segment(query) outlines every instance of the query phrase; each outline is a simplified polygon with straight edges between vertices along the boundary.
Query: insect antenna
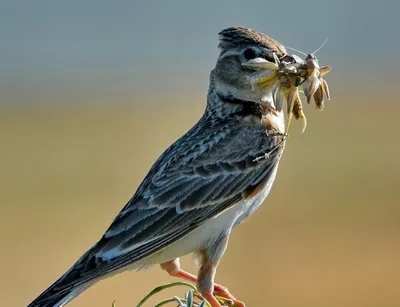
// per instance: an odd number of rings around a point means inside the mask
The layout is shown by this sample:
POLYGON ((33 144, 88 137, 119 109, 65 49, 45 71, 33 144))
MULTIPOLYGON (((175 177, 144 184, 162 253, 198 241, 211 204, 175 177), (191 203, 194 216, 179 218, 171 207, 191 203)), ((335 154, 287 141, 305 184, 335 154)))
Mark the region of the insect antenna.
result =
MULTIPOLYGON (((283 46, 286 48, 290 50, 292 50, 301 54, 305 56, 308 56, 308 54, 306 54, 306 53, 302 51, 288 46, 283 46)), ((318 48, 312 53, 310 54, 315 54, 328 42, 328 38, 325 39, 325 40, 319 48, 318 48)))
POLYGON ((290 50, 292 50, 296 52, 298 52, 304 55, 305 56, 307 56, 307 54, 297 49, 291 47, 285 46, 284 47, 290 50))
POLYGON ((319 48, 312 53, 313 54, 315 55, 328 41, 328 38, 325 39, 325 40, 319 48))

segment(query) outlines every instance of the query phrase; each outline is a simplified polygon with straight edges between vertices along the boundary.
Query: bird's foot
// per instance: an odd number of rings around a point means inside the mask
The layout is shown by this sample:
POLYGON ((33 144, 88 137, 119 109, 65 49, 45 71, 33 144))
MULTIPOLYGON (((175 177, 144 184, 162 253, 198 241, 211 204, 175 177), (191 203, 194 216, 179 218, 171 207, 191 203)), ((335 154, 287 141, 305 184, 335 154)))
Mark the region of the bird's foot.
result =
POLYGON ((228 300, 232 301, 233 304, 227 306, 241 307, 245 307, 245 303, 236 299, 229 291, 227 288, 221 285, 217 284, 215 284, 214 287, 214 292, 213 294, 218 297, 221 297, 228 300))

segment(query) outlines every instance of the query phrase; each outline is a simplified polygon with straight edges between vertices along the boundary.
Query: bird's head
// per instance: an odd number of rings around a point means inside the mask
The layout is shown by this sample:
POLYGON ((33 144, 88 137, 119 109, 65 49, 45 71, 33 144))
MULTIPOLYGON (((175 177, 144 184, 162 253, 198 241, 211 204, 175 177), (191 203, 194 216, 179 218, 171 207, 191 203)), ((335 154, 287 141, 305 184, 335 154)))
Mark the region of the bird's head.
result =
POLYGON ((278 79, 278 61, 287 54, 285 48, 278 42, 266 35, 247 28, 237 27, 232 27, 223 30, 219 34, 220 40, 219 44, 220 52, 215 69, 211 72, 210 85, 210 90, 209 105, 215 103, 221 103, 216 99, 210 99, 217 95, 223 101, 247 101, 257 103, 268 104, 275 109, 280 109, 283 107, 274 105, 274 92, 279 84, 278 79))

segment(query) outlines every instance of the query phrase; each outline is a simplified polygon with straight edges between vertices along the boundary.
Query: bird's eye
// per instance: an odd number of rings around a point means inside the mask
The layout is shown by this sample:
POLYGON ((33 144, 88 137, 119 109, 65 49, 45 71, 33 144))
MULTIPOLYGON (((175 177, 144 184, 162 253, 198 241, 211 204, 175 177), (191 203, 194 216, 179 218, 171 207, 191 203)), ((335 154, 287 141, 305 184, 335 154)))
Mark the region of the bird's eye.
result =
POLYGON ((246 60, 250 60, 256 58, 256 54, 254 50, 252 48, 248 48, 244 51, 243 56, 244 56, 246 60))

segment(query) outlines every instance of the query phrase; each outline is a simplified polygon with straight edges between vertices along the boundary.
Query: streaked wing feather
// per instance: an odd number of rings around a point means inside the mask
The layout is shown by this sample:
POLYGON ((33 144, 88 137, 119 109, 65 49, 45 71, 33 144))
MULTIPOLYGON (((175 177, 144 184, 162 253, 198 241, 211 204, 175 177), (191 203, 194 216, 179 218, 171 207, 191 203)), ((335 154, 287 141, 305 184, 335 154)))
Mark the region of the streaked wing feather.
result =
MULTIPOLYGON (((274 150, 267 159, 255 160, 279 145, 274 137, 269 137, 262 126, 256 126, 233 117, 229 120, 209 122, 205 117, 185 135, 171 146, 155 163, 133 197, 116 218, 100 241, 86 254, 87 259, 81 259, 77 264, 81 276, 73 281, 73 285, 81 284, 145 258, 172 244, 198 227, 203 223, 246 197, 248 190, 253 190, 269 174, 281 155, 282 149, 274 150), (93 262, 97 263, 93 270, 93 262)), ((69 287, 67 282, 64 286, 69 287)))

